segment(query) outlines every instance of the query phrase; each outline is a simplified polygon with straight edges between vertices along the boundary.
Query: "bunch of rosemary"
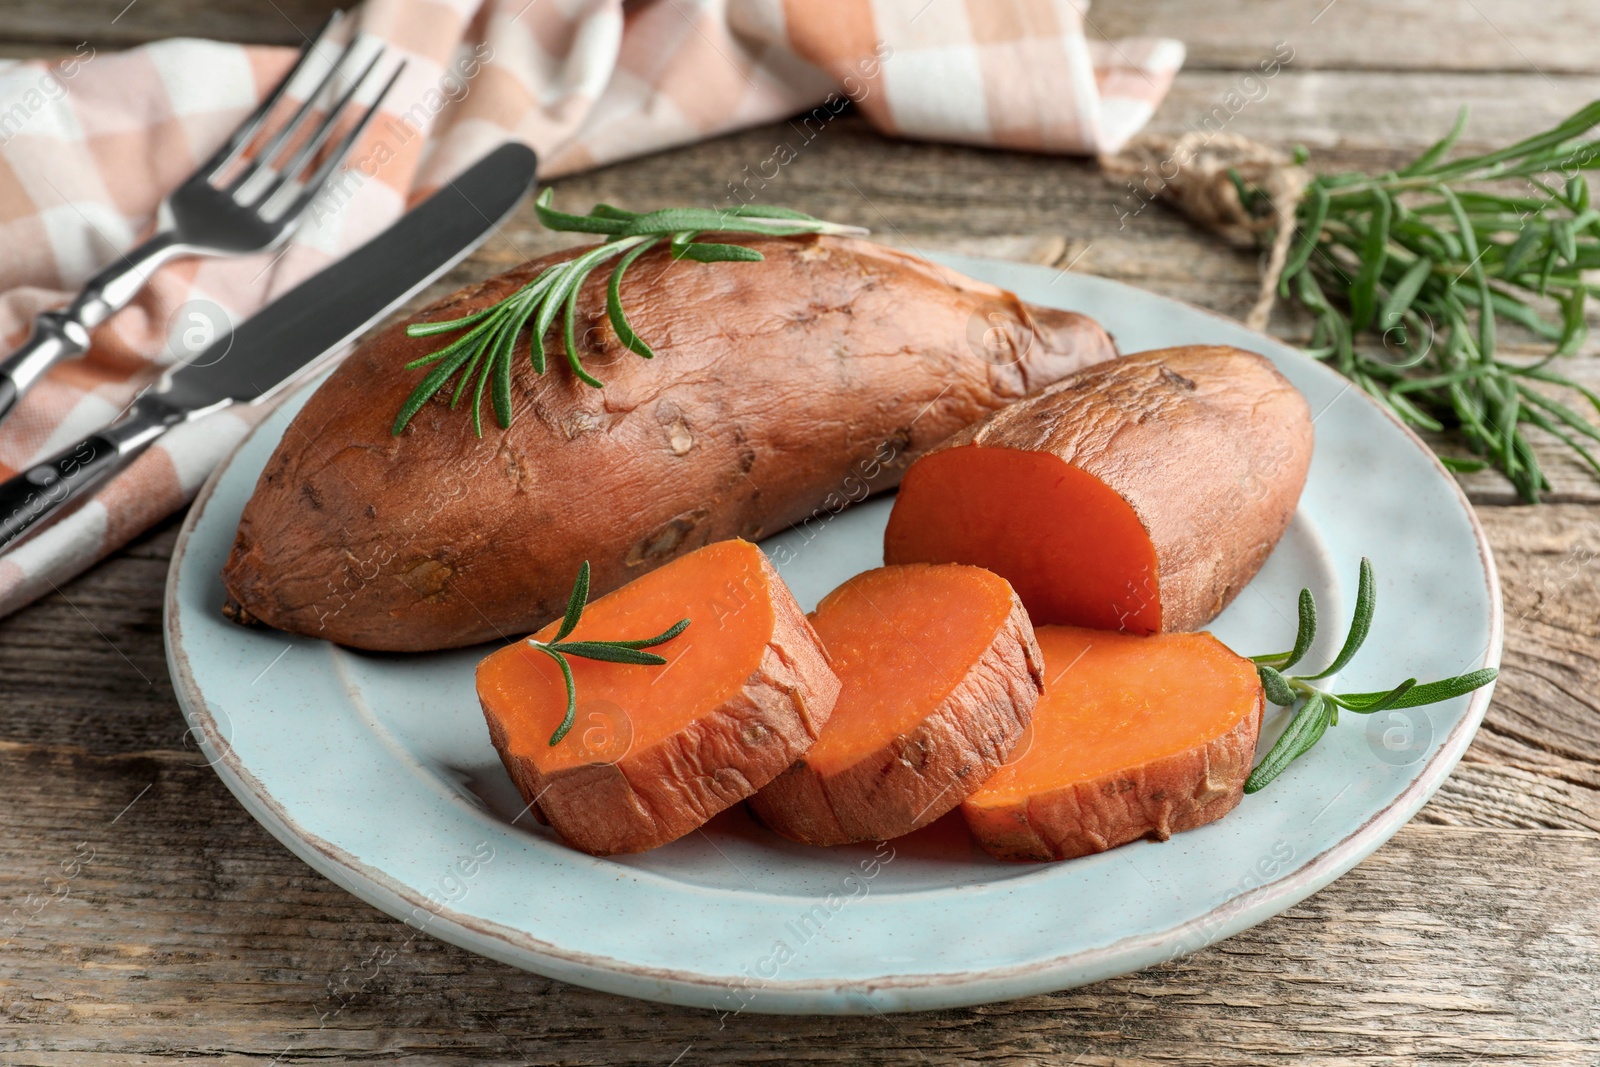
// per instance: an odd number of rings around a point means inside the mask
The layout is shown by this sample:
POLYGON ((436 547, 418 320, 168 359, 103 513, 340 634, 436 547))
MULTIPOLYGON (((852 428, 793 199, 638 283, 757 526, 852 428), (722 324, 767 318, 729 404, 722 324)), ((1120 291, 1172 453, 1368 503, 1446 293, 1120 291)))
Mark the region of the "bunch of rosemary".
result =
MULTIPOLYGON (((1600 119, 1599 100, 1550 129, 1492 153, 1446 160, 1466 124, 1464 108, 1451 132, 1403 169, 1375 176, 1356 172, 1315 176, 1295 211, 1298 233, 1279 282, 1279 295, 1296 299, 1317 316, 1310 354, 1325 359, 1413 427, 1428 432, 1456 426, 1480 460, 1444 461, 1455 469, 1500 468, 1528 503, 1550 486, 1524 430, 1536 426, 1559 439, 1600 475, 1593 442, 1600 442, 1600 427, 1538 385, 1565 387, 1600 409, 1598 393, 1552 369, 1554 358, 1575 353, 1586 337, 1586 300, 1597 287, 1583 273, 1600 265, 1600 212, 1592 204, 1584 171, 1600 167, 1600 140, 1585 138, 1600 119), (1508 359, 1496 349, 1500 324, 1514 322, 1551 345, 1542 359, 1508 359), (1382 347, 1358 344, 1363 331, 1381 335, 1382 347)), ((1233 176, 1245 210, 1259 217, 1273 214, 1264 193, 1233 176)))

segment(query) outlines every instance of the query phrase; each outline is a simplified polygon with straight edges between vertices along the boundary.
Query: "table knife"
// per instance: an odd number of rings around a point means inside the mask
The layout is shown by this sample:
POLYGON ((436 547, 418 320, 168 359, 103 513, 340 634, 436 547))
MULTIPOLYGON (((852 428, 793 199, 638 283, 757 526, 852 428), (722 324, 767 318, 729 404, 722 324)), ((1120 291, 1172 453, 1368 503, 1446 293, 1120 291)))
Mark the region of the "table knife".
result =
POLYGON ((0 553, 70 502, 79 499, 173 427, 231 405, 264 403, 284 386, 300 378, 467 255, 505 219, 534 183, 536 155, 523 144, 507 144, 491 153, 366 244, 295 287, 195 357, 138 394, 128 409, 111 425, 0 484, 0 553))

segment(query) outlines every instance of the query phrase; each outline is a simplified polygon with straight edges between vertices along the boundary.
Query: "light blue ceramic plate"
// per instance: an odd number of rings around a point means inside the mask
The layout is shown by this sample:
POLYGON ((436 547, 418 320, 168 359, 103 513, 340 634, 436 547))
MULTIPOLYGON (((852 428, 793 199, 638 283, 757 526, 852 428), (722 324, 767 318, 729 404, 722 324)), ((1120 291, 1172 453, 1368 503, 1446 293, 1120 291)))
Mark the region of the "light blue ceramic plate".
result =
MULTIPOLYGON (((169 663, 183 710, 215 769, 248 810, 295 853, 349 891, 435 936, 522 968, 605 991, 730 1012, 869 1012, 953 1007, 1055 990, 1135 970, 1204 946, 1281 912, 1344 873, 1394 833, 1425 803, 1466 749, 1491 698, 1488 689, 1441 705, 1366 719, 1348 714, 1309 756, 1222 821, 1161 843, 1141 842, 1093 857, 1052 865, 1003 864, 985 857, 951 819, 887 845, 815 849, 784 842, 735 810, 677 843, 637 857, 596 859, 565 848, 529 817, 490 744, 474 691, 472 668, 487 649, 414 656, 375 656, 223 621, 220 573, 242 506, 304 392, 263 423, 207 486, 186 522, 172 564, 166 607, 169 663)), ((1012 289, 1027 300, 1086 311, 1108 326, 1124 351, 1194 342, 1230 343, 1268 354, 1308 398, 1316 418, 1316 454, 1297 518, 1264 569, 1213 627, 1221 638, 1244 653, 1275 650, 1291 642, 1296 592, 1309 585, 1322 607, 1328 642, 1341 640, 1360 556, 1372 557, 1380 585, 1374 633, 1342 683, 1357 691, 1499 664, 1502 609, 1490 551, 1462 493, 1419 441, 1332 371, 1230 321, 1117 283, 1022 265, 947 256, 954 268, 1012 289)), ((855 572, 878 565, 888 499, 843 512, 812 534, 779 534, 794 554, 782 571, 804 607, 855 572)), ((1263 746, 1283 727, 1270 716, 1263 746)))

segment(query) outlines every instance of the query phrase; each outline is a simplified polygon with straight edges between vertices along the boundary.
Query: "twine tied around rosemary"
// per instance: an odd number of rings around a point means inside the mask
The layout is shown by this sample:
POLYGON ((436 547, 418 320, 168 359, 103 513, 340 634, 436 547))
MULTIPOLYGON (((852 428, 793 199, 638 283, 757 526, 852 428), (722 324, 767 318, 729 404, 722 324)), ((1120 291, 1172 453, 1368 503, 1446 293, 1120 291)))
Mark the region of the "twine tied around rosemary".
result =
POLYGON ((1255 301, 1244 320, 1249 329, 1265 329, 1296 231, 1295 213, 1310 180, 1308 171, 1282 152, 1233 132, 1193 132, 1176 138, 1154 135, 1137 137, 1120 152, 1100 160, 1109 175, 1142 184, 1134 191, 1144 197, 1159 197, 1173 203, 1193 221, 1242 247, 1259 248, 1266 234, 1272 234, 1255 301), (1252 213, 1239 196, 1239 183, 1261 191, 1271 207, 1266 213, 1252 213))

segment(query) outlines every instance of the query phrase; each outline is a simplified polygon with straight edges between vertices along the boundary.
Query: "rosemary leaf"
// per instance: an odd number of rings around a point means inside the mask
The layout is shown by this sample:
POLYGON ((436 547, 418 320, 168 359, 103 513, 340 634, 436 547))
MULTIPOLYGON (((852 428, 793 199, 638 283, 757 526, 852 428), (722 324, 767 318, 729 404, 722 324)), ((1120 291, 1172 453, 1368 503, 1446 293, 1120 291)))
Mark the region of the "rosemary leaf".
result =
POLYGON ((703 242, 686 243, 675 252, 675 258, 705 262, 758 261, 763 258, 761 254, 753 249, 738 245, 703 242))
POLYGON ((1253 657, 1251 661, 1272 667, 1279 672, 1287 670, 1299 662, 1310 648, 1314 641, 1317 628, 1317 618, 1314 598, 1308 589, 1302 589, 1299 599, 1296 639, 1290 652, 1253 657))
POLYGON ((1315 602, 1308 589, 1303 589, 1299 598, 1297 632, 1295 643, 1287 658, 1280 668, 1285 670, 1297 664, 1309 650, 1315 639, 1317 620, 1315 602))
POLYGON ((1245 794, 1255 793, 1273 781, 1296 759, 1308 751, 1321 739, 1331 721, 1330 706, 1323 693, 1317 691, 1299 708, 1289 726, 1263 760, 1253 769, 1244 786, 1245 794))
POLYGON ((586 559, 581 565, 565 611, 563 621, 553 640, 559 642, 569 636, 580 620, 587 601, 590 586, 591 568, 586 559))
POLYGON ((615 643, 597 642, 565 642, 560 647, 564 654, 595 660, 640 665, 664 665, 668 661, 660 655, 619 646, 615 643))
POLYGON ((429 336, 459 330, 471 326, 492 314, 494 309, 490 307, 459 319, 431 322, 408 328, 408 337, 429 336))
MULTIPOLYGON (((512 361, 508 354, 505 358, 497 358, 492 362, 493 375, 492 402, 497 422, 502 429, 507 429, 511 425, 512 417, 511 381, 512 361)), ((486 370, 485 374, 486 378, 491 371, 486 370)), ((515 337, 513 333, 513 345, 515 337)))
POLYGON ((645 359, 653 358, 654 352, 633 330, 628 322, 621 302, 620 287, 623 275, 636 259, 658 243, 657 237, 638 244, 619 260, 611 276, 607 291, 607 308, 609 320, 620 341, 631 351, 645 359))
POLYGON ((575 283, 569 289, 563 306, 562 321, 562 331, 566 356, 574 375, 586 384, 598 389, 603 387, 603 383, 585 371, 577 354, 577 345, 575 333, 576 308, 579 291, 575 283))
POLYGON ((491 319, 473 327, 469 332, 447 346, 405 364, 407 370, 417 369, 453 357, 464 349, 470 349, 474 341, 480 338, 495 327, 496 322, 491 319))
POLYGON ((1399 325, 1414 302, 1423 284, 1432 273, 1433 266, 1430 260, 1418 258, 1393 287, 1378 317, 1378 328, 1386 332, 1399 325))
POLYGON ((1310 257, 1316 250, 1321 239, 1322 228, 1330 206, 1330 199, 1327 189, 1320 185, 1313 185, 1309 195, 1310 204, 1303 226, 1303 237, 1287 260, 1279 285, 1280 295, 1287 297, 1289 293, 1288 285, 1291 279, 1297 277, 1305 267, 1310 257))
POLYGON ((468 362, 460 376, 449 405, 452 410, 456 408, 463 393, 472 379, 473 373, 484 353, 485 349, 479 349, 468 362))
POLYGON ((448 358, 438 363, 402 406, 393 426, 393 432, 398 435, 420 407, 439 390, 454 372, 473 355, 474 350, 469 346, 463 346, 448 358))
POLYGON ((609 642, 616 646, 636 649, 651 647, 664 643, 679 635, 689 626, 691 620, 683 619, 662 633, 651 638, 636 640, 622 640, 609 642))
POLYGON ((1286 707, 1294 704, 1299 698, 1280 672, 1272 667, 1263 664, 1257 666, 1257 671, 1267 699, 1275 704, 1286 707))
MULTIPOLYGON (((1493 680, 1498 672, 1493 668, 1483 668, 1455 677, 1412 687, 1387 708, 1402 709, 1435 703, 1469 693, 1493 680)), ((1345 700, 1354 701, 1382 696, 1385 694, 1364 693, 1346 695, 1345 700)), ((1379 710, 1378 705, 1372 705, 1366 710, 1379 710)))
POLYGON ((1309 676, 1309 679, 1321 679, 1337 673, 1345 667, 1359 650, 1369 632, 1372 618, 1375 611, 1375 581, 1370 560, 1363 556, 1360 565, 1357 596, 1350 629, 1339 653, 1329 666, 1317 674, 1309 676))
POLYGON ((1340 707, 1361 713, 1371 713, 1393 707, 1397 701, 1417 685, 1416 678, 1409 678, 1391 690, 1376 694, 1350 694, 1342 695, 1327 693, 1327 697, 1340 707))
POLYGON ((565 737, 575 723, 576 703, 576 687, 569 662, 560 652, 544 645, 533 643, 535 647, 549 656, 557 663, 564 679, 567 699, 564 717, 550 738, 549 744, 552 748, 565 737))
POLYGON ((1468 109, 1463 106, 1458 111, 1456 120, 1451 130, 1442 139, 1435 143, 1408 167, 1398 172, 1400 177, 1406 177, 1425 172, 1439 162, 1448 151, 1452 148, 1466 128, 1469 114, 1468 109))
POLYGON ((1361 252, 1362 262, 1350 290, 1351 321, 1354 328, 1360 330, 1368 328, 1372 322, 1377 294, 1377 285, 1387 263, 1393 202, 1389 195, 1381 190, 1374 190, 1376 202, 1361 252))

